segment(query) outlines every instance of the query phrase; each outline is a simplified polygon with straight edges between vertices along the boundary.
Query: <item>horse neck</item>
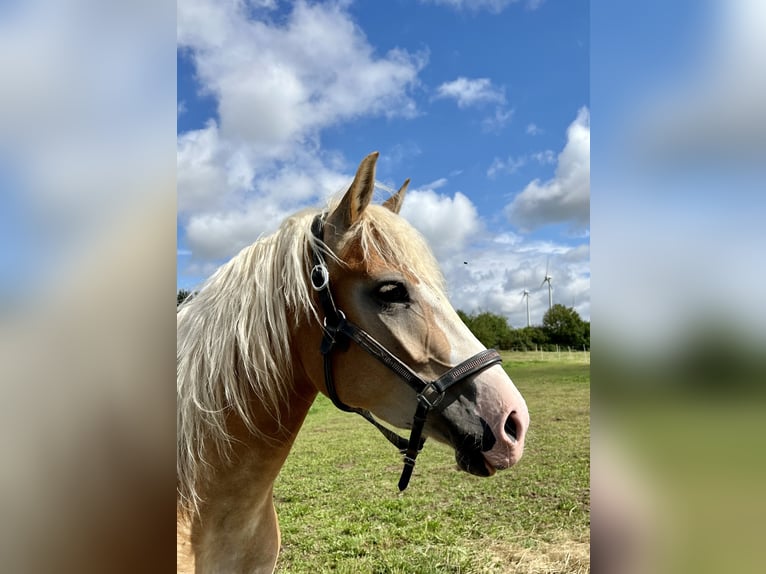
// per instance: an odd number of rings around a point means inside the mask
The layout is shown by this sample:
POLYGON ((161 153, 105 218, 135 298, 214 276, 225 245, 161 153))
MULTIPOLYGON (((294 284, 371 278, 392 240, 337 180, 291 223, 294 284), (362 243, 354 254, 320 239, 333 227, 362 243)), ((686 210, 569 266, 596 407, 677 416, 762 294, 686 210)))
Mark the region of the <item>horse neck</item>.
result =
POLYGON ((270 490, 285 461, 317 393, 316 388, 303 377, 298 377, 289 394, 287 401, 282 405, 277 416, 259 405, 254 407, 254 418, 258 423, 259 434, 252 434, 239 417, 233 416, 229 419, 228 430, 232 437, 233 453, 229 464, 223 463, 219 465, 204 497, 209 503, 221 496, 232 495, 239 497, 256 496, 270 490))
POLYGON ((193 522, 191 536, 198 571, 207 571, 206 566, 212 566, 214 571, 249 572, 270 572, 278 553, 280 537, 272 497, 273 484, 283 465, 317 393, 316 389, 302 373, 297 373, 286 404, 282 405, 278 418, 258 407, 254 408, 262 437, 252 434, 240 419, 233 417, 229 420, 229 431, 234 438, 231 463, 213 465, 217 467, 203 495, 204 500, 193 522))

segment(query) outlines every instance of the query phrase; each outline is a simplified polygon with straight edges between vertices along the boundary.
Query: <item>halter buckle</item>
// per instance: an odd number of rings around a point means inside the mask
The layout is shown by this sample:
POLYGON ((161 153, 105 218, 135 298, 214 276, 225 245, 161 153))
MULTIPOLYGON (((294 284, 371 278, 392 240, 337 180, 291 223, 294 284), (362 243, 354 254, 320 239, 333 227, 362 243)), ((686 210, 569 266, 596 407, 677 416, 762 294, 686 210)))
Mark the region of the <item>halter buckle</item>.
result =
POLYGON ((326 355, 336 348, 339 350, 344 351, 348 349, 349 341, 348 337, 341 331, 343 324, 346 320, 345 314, 341 310, 336 310, 336 315, 333 321, 328 321, 327 315, 323 320, 323 327, 324 335, 320 347, 320 354, 326 355))
POLYGON ((436 407, 440 403, 444 396, 444 394, 432 383, 428 383, 423 389, 418 396, 418 400, 422 403, 429 409, 436 407))
POLYGON ((316 291, 322 291, 328 287, 330 278, 327 267, 323 264, 317 264, 312 268, 310 277, 312 288, 316 291))
POLYGON ((323 328, 326 332, 337 333, 339 330, 342 324, 346 321, 346 317, 342 310, 336 309, 336 315, 334 324, 329 324, 327 315, 323 318, 323 328))

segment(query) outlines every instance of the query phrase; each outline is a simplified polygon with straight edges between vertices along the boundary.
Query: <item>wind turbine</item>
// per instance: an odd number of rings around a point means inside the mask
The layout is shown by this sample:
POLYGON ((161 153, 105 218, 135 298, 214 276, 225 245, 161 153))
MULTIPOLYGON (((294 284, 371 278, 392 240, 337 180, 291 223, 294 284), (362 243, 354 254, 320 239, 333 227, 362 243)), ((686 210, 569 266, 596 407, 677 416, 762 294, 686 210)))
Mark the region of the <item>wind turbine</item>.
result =
POLYGON ((531 323, 530 322, 529 299, 529 290, 525 289, 524 289, 522 293, 522 301, 526 296, 526 300, 527 322, 527 327, 530 327, 531 323))
POLYGON ((549 301, 549 310, 552 309, 552 287, 551 283, 552 277, 549 273, 549 259, 546 264, 546 272, 545 277, 541 284, 541 288, 546 282, 548 283, 549 301))

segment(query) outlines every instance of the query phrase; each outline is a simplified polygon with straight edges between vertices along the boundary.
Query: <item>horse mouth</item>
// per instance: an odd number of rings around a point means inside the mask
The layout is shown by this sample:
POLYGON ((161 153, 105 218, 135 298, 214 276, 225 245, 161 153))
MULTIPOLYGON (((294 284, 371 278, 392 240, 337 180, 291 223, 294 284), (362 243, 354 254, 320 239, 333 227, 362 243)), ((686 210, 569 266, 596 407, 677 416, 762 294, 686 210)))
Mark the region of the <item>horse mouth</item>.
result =
POLYGON ((456 462, 460 469, 470 474, 477 476, 486 477, 494 475, 496 471, 487 461, 481 451, 476 449, 458 449, 455 453, 456 462))

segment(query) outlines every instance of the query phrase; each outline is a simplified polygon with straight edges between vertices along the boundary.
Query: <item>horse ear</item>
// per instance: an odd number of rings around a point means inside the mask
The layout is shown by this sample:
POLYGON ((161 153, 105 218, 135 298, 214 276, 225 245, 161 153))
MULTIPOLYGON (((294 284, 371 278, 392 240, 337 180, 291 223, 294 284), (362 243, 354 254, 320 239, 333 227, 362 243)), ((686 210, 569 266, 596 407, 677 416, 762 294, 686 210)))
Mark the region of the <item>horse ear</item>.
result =
POLYGON ((336 231, 341 233, 353 225, 359 218, 366 207, 370 204, 374 192, 375 176, 375 166, 379 156, 379 152, 373 152, 363 159, 358 168, 354 180, 338 206, 328 220, 336 227, 336 231))
POLYGON ((408 177, 397 192, 383 203, 383 207, 387 208, 394 213, 398 214, 401 208, 406 191, 411 180, 408 177))

